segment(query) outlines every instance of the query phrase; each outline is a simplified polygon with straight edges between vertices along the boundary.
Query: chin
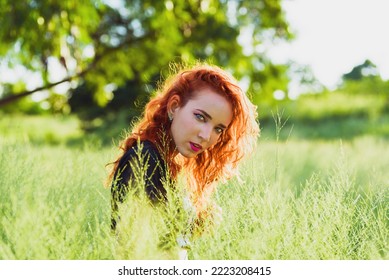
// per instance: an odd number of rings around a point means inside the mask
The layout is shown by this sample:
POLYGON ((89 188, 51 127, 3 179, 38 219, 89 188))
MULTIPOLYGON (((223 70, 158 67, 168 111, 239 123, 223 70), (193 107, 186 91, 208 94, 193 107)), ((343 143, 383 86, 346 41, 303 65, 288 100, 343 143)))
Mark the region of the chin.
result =
POLYGON ((191 151, 189 151, 185 149, 178 149, 178 151, 183 157, 188 158, 193 158, 198 154, 191 151))
POLYGON ((197 154, 191 153, 180 153, 183 157, 188 158, 194 158, 196 155, 197 154))

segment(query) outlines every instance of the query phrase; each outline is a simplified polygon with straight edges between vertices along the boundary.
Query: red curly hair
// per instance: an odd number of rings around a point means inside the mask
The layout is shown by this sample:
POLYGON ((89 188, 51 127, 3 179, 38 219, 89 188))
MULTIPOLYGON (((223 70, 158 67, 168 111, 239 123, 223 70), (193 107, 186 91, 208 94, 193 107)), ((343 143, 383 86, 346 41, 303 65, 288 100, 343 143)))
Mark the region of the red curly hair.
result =
POLYGON ((219 67, 206 64, 198 64, 191 68, 181 70, 167 79, 146 106, 143 117, 121 144, 122 155, 114 162, 114 167, 110 175, 111 181, 118 166, 120 157, 140 140, 149 140, 159 147, 169 145, 163 149, 168 152, 164 155, 171 177, 176 179, 179 173, 183 169, 189 182, 189 191, 193 202, 197 209, 203 208, 209 196, 214 190, 215 182, 228 179, 232 176, 237 174, 237 165, 244 156, 252 151, 256 143, 259 132, 259 126, 256 120, 257 115, 255 106, 251 103, 234 78, 219 67), (215 145, 193 158, 185 158, 177 154, 170 130, 171 123, 168 118, 168 104, 173 96, 178 95, 181 102, 180 107, 184 106, 190 100, 194 98, 195 91, 204 88, 209 88, 222 95, 232 104, 233 118, 227 129, 223 132, 215 145), (161 129, 165 131, 169 139, 166 144, 161 136, 161 129))

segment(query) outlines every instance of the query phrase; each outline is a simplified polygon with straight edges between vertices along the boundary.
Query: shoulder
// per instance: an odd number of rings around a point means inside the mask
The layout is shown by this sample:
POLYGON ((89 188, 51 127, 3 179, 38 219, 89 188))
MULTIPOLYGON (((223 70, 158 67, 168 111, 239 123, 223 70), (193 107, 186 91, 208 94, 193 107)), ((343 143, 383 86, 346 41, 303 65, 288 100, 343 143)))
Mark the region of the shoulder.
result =
POLYGON ((146 141, 141 141, 140 144, 139 148, 143 151, 141 152, 148 152, 154 154, 159 154, 157 147, 150 141, 148 140, 144 140, 146 141))
POLYGON ((156 146, 151 141, 145 140, 146 141, 142 141, 134 147, 135 151, 136 151, 137 148, 139 153, 140 150, 141 154, 149 155, 155 159, 161 160, 161 157, 159 152, 156 146))
POLYGON ((149 160, 151 156, 151 160, 156 162, 158 161, 162 161, 161 155, 160 154, 157 148, 151 141, 145 140, 137 143, 131 148, 126 152, 124 154, 122 157, 121 162, 126 162, 131 159, 136 158, 141 159, 141 158, 149 160))

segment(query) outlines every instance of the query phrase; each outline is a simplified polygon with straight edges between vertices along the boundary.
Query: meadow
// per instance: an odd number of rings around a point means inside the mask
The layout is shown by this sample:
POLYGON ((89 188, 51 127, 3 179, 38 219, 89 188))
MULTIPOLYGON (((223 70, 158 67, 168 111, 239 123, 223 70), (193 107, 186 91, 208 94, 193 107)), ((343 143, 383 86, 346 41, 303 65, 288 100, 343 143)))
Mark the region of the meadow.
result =
MULTIPOLYGON (((338 134, 328 137, 305 137, 313 131, 334 130, 343 125, 338 121, 323 124, 305 125, 290 120, 279 135, 271 122, 262 125, 263 131, 256 150, 243 164, 241 170, 241 180, 234 179, 220 186, 214 198, 223 209, 223 221, 218 227, 193 239, 189 259, 312 259, 316 260, 329 259, 389 259, 389 141, 387 137, 371 133, 359 133, 349 137, 338 134)), ((133 221, 124 237, 119 238, 110 232, 110 190, 103 186, 108 173, 106 166, 118 153, 115 142, 118 138, 106 145, 98 135, 86 135, 80 130, 76 119, 67 117, 30 117, 1 115, 0 123, 0 259, 94 259, 146 259, 177 258, 174 249, 160 247, 161 233, 169 229, 169 224, 179 223, 159 209, 153 209, 135 198, 129 208, 133 221)), ((368 126, 361 121, 353 120, 355 127, 368 126)))

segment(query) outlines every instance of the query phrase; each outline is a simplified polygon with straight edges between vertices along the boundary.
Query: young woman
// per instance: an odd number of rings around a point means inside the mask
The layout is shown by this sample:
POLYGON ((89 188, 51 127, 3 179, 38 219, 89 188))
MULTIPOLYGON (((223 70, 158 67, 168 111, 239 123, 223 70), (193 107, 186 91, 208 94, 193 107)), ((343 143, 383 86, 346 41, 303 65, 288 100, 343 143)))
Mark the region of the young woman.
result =
POLYGON ((124 140, 120 146, 122 153, 114 163, 114 167, 110 175, 112 199, 112 228, 115 229, 118 221, 118 207, 125 199, 129 189, 135 181, 144 185, 144 189, 151 202, 155 203, 167 200, 166 180, 170 180, 174 182, 179 174, 184 173, 187 180, 187 190, 191 203, 195 209, 198 221, 202 221, 217 216, 217 208, 211 201, 211 195, 215 190, 217 182, 226 180, 237 174, 238 164, 244 156, 251 152, 256 142, 259 132, 259 127, 256 121, 256 108, 248 99, 233 77, 218 67, 204 64, 200 64, 188 69, 180 71, 166 80, 160 89, 146 106, 143 117, 124 140), (145 172, 134 172, 140 165, 139 157, 144 157, 146 164, 145 172))

